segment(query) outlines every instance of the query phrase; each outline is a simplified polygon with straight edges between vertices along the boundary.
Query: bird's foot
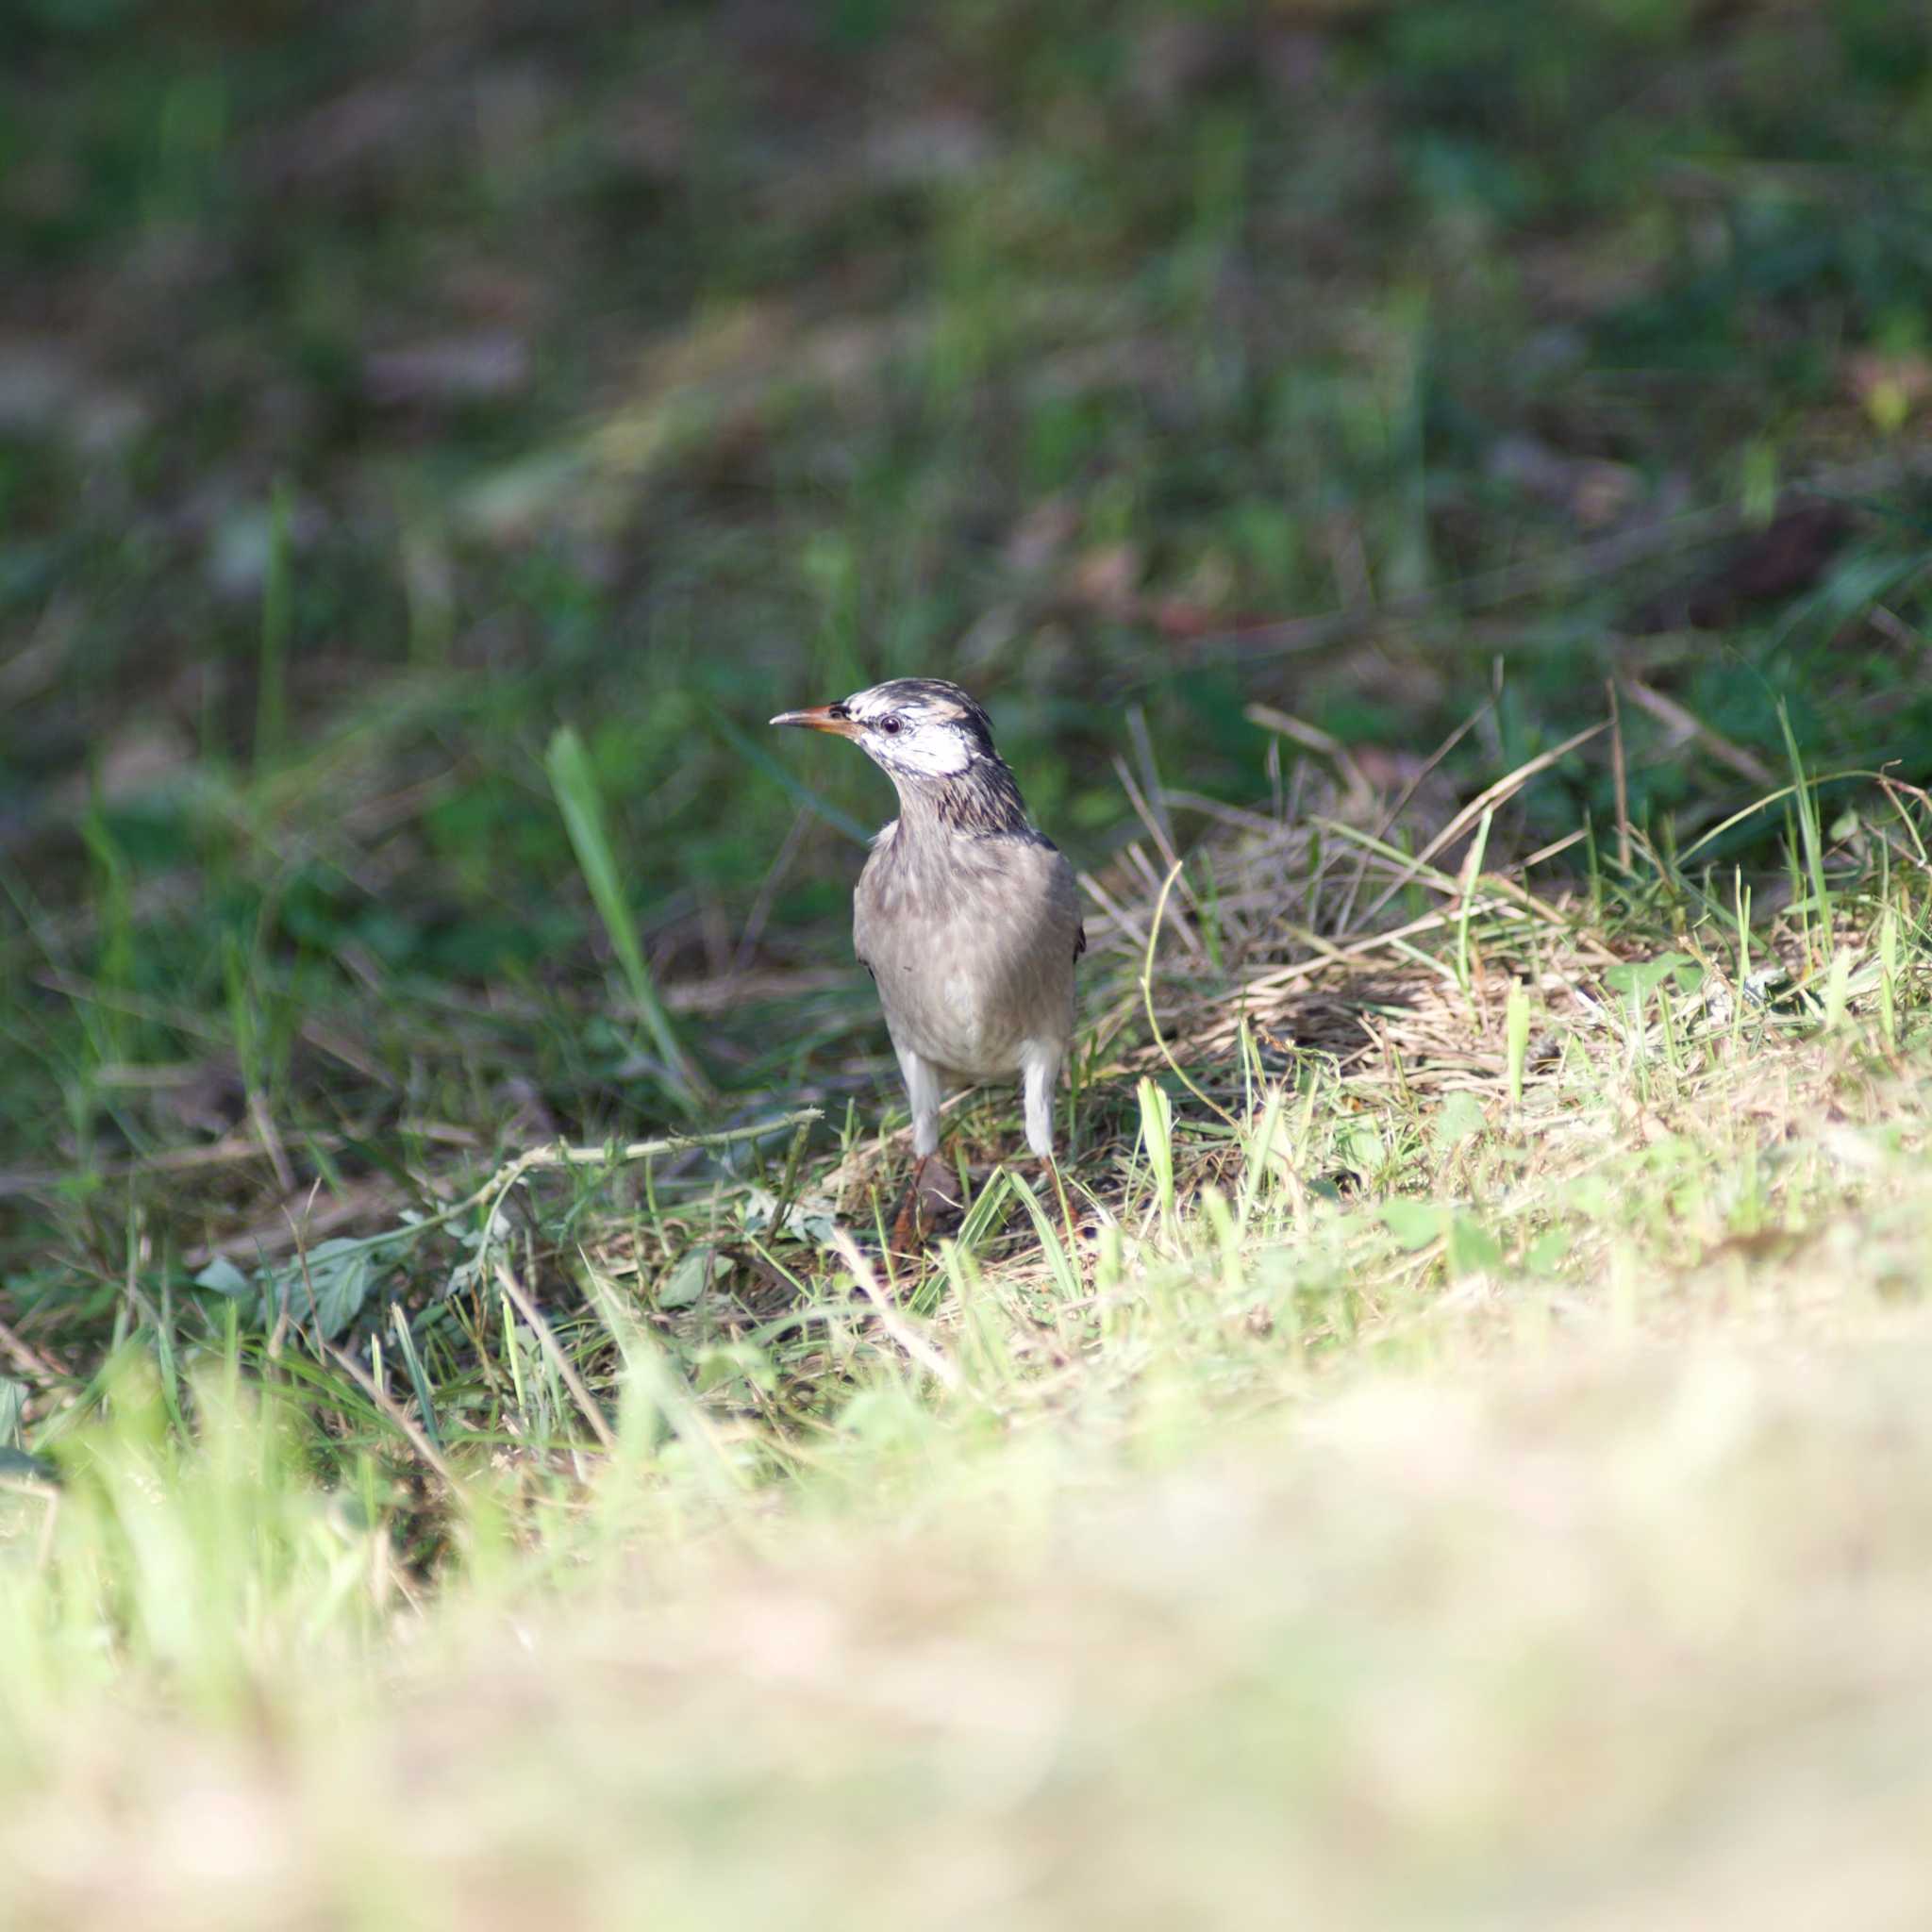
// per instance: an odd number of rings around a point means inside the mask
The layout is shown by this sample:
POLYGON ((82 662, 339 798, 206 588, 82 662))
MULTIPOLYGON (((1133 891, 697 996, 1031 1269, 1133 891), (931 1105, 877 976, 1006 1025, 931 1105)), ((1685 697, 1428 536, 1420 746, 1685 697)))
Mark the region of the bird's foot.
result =
POLYGON ((890 1246, 895 1255, 915 1256, 929 1239, 959 1212, 961 1205, 958 1180, 935 1155, 920 1156, 902 1198, 890 1237, 890 1246))

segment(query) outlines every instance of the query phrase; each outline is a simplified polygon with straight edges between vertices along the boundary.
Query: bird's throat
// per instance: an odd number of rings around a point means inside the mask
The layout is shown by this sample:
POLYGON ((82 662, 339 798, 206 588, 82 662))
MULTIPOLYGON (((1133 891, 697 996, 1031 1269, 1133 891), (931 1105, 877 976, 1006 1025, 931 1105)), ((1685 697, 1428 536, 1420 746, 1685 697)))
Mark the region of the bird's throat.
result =
POLYGON ((1024 803, 1010 770, 998 758, 975 757, 963 774, 944 778, 928 778, 892 774, 900 800, 902 824, 916 835, 925 830, 988 834, 1026 830, 1027 821, 1024 803))

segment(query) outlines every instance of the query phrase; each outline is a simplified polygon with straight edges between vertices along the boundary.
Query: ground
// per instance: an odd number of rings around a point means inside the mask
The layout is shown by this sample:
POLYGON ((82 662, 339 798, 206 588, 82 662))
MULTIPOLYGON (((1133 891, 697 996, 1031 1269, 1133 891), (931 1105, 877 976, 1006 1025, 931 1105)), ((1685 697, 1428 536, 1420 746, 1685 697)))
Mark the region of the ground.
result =
POLYGON ((1929 1258, 1927 352, 1932 35, 1893 7, 1374 5, 662 8, 184 9, 34 0, 1 118, 0 452, 0 1865, 24 1924, 662 1923, 1908 1925, 1925 1918, 1929 1258), (808 758, 762 720, 904 673, 953 675, 985 699, 1035 815, 1081 872, 1090 943, 1059 1174, 1025 1163, 1011 1093, 966 1097, 945 1129, 974 1197, 961 1226, 920 1257, 885 1251, 907 1161, 903 1096, 846 930, 849 883, 888 792, 861 758, 808 758))

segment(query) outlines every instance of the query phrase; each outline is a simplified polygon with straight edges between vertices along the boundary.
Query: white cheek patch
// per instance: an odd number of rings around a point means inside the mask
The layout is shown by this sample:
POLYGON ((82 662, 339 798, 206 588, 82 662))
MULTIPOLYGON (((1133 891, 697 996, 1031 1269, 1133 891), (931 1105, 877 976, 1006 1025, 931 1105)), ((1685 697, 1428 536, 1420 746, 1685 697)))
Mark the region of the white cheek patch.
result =
POLYGON ((885 755, 895 766, 925 777, 951 777, 963 774, 971 764, 973 755, 960 733, 947 726, 909 727, 894 740, 886 741, 885 755))
POLYGON ((854 694, 844 702, 848 713, 869 730, 865 747, 883 766, 922 777, 949 778, 962 775, 972 764, 974 752, 965 733, 948 724, 908 722, 896 736, 889 736, 876 728, 882 717, 891 714, 891 706, 876 701, 870 690, 854 694))

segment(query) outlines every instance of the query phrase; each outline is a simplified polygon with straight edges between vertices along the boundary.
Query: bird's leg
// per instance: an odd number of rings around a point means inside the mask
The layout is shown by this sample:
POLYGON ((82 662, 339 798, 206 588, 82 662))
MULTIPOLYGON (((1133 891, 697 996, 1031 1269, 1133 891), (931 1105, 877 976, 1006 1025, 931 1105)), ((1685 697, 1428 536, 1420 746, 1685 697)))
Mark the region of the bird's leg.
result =
POLYGON ((1021 1062, 1025 1129, 1029 1149, 1040 1160, 1042 1178, 1052 1178, 1067 1237, 1069 1258, 1076 1253, 1074 1231, 1066 1191, 1053 1146, 1053 1110, 1063 1048, 1051 1042, 1028 1042, 1022 1050, 1021 1062))
POLYGON ((912 1119, 913 1153, 922 1161, 935 1154, 939 1143, 939 1119, 943 1091, 939 1071, 928 1059, 894 1041, 895 1050, 901 1068, 912 1119))
POLYGON ((1025 1133, 1030 1152, 1044 1160, 1051 1160, 1053 1154, 1053 1122, 1054 1101, 1063 1050, 1057 1042, 1029 1041, 1023 1045, 1020 1058, 1025 1133))
POLYGON ((912 1117, 915 1166, 891 1238, 894 1251, 906 1255, 916 1251, 921 1242, 927 1174, 938 1149, 940 1108, 943 1091, 938 1070, 923 1057, 894 1041, 912 1117))

